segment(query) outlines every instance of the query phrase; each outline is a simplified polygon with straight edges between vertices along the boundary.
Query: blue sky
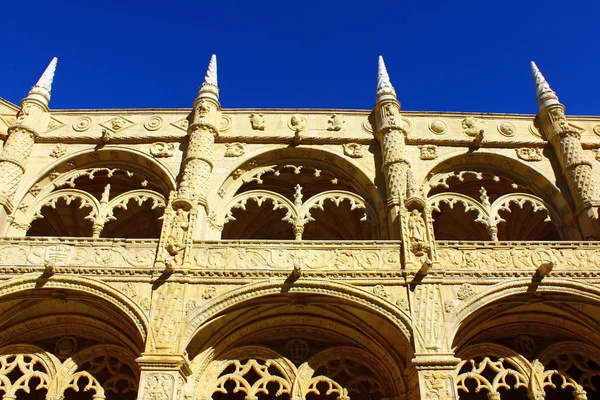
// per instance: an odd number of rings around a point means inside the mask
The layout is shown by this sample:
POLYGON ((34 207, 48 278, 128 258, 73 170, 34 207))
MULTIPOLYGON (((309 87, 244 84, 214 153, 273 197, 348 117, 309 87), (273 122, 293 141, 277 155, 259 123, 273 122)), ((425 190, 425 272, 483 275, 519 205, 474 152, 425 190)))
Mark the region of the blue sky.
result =
POLYGON ((533 113, 537 112, 529 62, 534 59, 571 114, 600 116, 600 0, 575 1, 388 1, 260 1, 110 1, 86 2, 33 0, 26 2, 7 2, 2 7, 3 56, 0 65, 0 96, 17 104, 36 81, 53 55, 60 58, 50 108, 191 108, 211 54, 217 53, 222 107, 227 108, 373 108, 378 54, 382 54, 404 110, 533 113))

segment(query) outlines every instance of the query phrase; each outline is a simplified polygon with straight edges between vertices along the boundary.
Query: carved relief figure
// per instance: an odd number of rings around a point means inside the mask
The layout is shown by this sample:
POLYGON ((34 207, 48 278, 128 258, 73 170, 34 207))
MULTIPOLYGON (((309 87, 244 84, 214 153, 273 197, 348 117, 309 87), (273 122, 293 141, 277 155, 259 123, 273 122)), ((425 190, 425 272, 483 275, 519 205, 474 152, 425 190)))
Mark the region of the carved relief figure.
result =
POLYGON ((179 207, 176 211, 171 224, 171 231, 167 239, 166 249, 172 257, 173 256, 176 264, 181 264, 182 258, 181 250, 184 250, 186 243, 186 238, 189 227, 189 212, 187 212, 183 209, 179 207))
POLYGON ((415 209, 411 212, 408 224, 409 224, 409 234, 412 241, 419 242, 426 242, 426 227, 425 222, 422 216, 420 210, 415 209))
POLYGON ((461 121, 462 128, 464 133, 471 137, 475 137, 478 135, 482 135, 484 131, 483 125, 483 121, 472 117, 467 117, 461 121))
POLYGON ((154 157, 161 158, 165 158, 173 156, 173 154, 175 147, 174 143, 157 142, 152 144, 150 148, 150 152, 154 157))
POLYGON ((345 121, 342 115, 337 114, 333 114, 329 119, 328 121, 328 125, 327 130, 330 131, 340 131, 342 128, 345 121))
POLYGON ((249 117, 252 129, 255 130, 264 130, 265 128, 265 119, 262 113, 258 113, 260 114, 253 114, 249 117))

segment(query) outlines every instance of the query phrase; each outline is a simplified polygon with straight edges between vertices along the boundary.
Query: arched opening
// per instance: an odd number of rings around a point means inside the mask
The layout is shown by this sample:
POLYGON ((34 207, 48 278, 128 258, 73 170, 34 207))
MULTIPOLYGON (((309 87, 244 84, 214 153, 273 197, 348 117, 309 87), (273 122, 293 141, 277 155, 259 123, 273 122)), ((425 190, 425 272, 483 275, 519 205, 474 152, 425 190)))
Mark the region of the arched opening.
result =
POLYGON ((48 288, 26 289, 17 291, 0 298, 0 340, 4 346, 0 350, 0 389, 6 394, 16 394, 17 398, 41 399, 48 395, 64 395, 67 400, 91 399, 93 395, 104 395, 108 399, 123 399, 132 400, 136 398, 140 371, 134 359, 140 356, 144 346, 145 334, 139 330, 139 326, 116 305, 95 295, 66 288, 48 288))
POLYGON ((383 235, 379 227, 378 215, 362 187, 346 172, 337 170, 334 166, 312 161, 307 165, 305 160, 295 160, 291 159, 264 166, 256 166, 253 162, 248 170, 240 170, 234 174, 233 181, 229 184, 232 193, 231 198, 223 207, 218 218, 224 225, 222 239, 261 239, 284 240, 294 239, 311 240, 365 240, 378 238, 383 235))
POLYGON ((128 238, 159 238, 162 222, 161 218, 173 180, 159 167, 149 162, 141 165, 142 160, 136 154, 118 151, 99 151, 93 154, 82 154, 57 166, 50 172, 39 180, 25 197, 15 213, 16 229, 25 229, 27 236, 128 238), (131 160, 124 160, 128 155, 131 160))
POLYGON ((434 223, 434 232, 436 240, 484 240, 523 241, 560 240, 562 236, 566 236, 562 221, 551 204, 542 199, 547 196, 529 182, 524 182, 522 177, 514 177, 510 174, 499 172, 488 166, 459 166, 449 172, 442 170, 436 173, 431 173, 425 189, 432 212, 434 223))
POLYGON ((406 376, 401 372, 411 353, 410 342, 402 332, 383 316, 361 305, 322 295, 294 293, 264 296, 245 301, 220 312, 196 331, 186 349, 191 357, 195 380, 207 383, 197 387, 194 396, 209 396, 215 399, 256 397, 260 399, 287 399, 299 396, 308 399, 350 398, 378 400, 405 392, 407 387, 406 376), (272 382, 270 386, 260 386, 261 382, 272 382))
POLYGON ((600 305, 589 299, 569 294, 543 292, 539 293, 532 292, 513 295, 494 301, 476 310, 463 321, 454 339, 455 353, 462 361, 457 369, 459 398, 465 400, 492 398, 498 393, 500 398, 523 399, 533 398, 534 392, 545 393, 548 399, 573 399, 573 392, 586 392, 589 399, 600 397, 600 368, 597 343, 600 333, 597 329, 600 305))

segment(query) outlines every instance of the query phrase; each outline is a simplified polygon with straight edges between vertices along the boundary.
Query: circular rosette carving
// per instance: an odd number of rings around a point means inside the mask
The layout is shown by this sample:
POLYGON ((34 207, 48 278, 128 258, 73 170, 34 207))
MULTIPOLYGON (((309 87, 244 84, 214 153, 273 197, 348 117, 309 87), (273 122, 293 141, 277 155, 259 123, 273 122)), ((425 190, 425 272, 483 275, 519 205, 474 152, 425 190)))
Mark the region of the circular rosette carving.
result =
POLYGON ((595 126, 594 125, 593 132, 598 136, 600 136, 600 124, 595 126))
POLYGON ((87 117, 81 117, 72 125, 73 129, 78 132, 82 132, 88 130, 90 127, 92 122, 91 118, 87 117))
POLYGON ((157 116, 153 116, 144 123, 144 127, 148 130, 151 131, 155 131, 159 129, 163 126, 163 121, 161 117, 157 116))

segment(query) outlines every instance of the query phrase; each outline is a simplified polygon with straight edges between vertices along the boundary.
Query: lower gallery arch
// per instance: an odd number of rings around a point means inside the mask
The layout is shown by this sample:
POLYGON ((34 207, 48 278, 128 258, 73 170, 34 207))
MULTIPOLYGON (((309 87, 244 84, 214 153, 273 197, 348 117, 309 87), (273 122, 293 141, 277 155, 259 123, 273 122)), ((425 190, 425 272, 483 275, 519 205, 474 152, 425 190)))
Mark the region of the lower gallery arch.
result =
POLYGON ((379 400, 404 394, 409 385, 404 374, 407 359, 412 358, 409 338, 383 315, 358 303, 323 294, 306 292, 282 293, 280 288, 279 293, 269 294, 239 301, 215 314, 197 329, 186 348, 192 362, 193 375, 188 381, 186 392, 193 398, 211 398, 215 400, 259 398, 287 400, 293 398, 315 399, 359 398, 379 400))
POLYGON ((43 399, 47 396, 64 396, 64 400, 97 399, 136 399, 140 371, 135 360, 144 349, 146 320, 131 303, 106 286, 85 278, 52 278, 48 280, 26 275, 24 279, 16 279, 0 284, 0 351, 0 391, 5 396, 14 396, 18 399, 43 399))
POLYGON ((600 302, 594 289, 588 290, 573 283, 556 279, 536 285, 527 284, 523 281, 492 288, 471 300, 459 313, 461 320, 453 342, 456 356, 463 360, 456 371, 460 400, 511 398, 516 400, 537 398, 558 399, 600 399, 600 346, 600 302))

